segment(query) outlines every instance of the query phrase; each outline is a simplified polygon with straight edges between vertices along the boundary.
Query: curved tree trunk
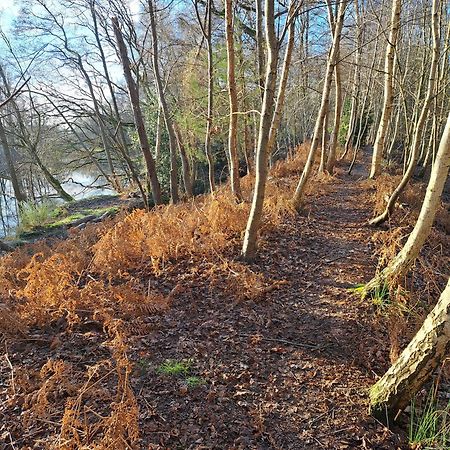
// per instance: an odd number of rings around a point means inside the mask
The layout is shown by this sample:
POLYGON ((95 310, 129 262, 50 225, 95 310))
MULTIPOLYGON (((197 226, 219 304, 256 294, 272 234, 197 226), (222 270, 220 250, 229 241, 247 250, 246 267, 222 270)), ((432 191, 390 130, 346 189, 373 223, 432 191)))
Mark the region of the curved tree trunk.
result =
POLYGON ((229 117, 229 127, 228 150, 229 169, 232 192, 236 197, 238 201, 242 201, 242 195, 240 186, 238 153, 237 148, 238 102, 236 86, 235 71, 235 60, 233 20, 233 0, 225 0, 225 7, 226 33, 227 59, 227 70, 228 90, 230 110, 229 117))
POLYGON ((381 215, 368 222, 372 225, 378 225, 384 222, 389 218, 393 211, 397 200, 407 185, 413 174, 417 164, 419 157, 422 138, 429 110, 432 103, 433 97, 435 91, 437 70, 439 61, 440 47, 439 15, 440 7, 440 0, 433 0, 432 9, 433 45, 433 53, 426 96, 420 115, 416 124, 413 139, 408 167, 401 181, 392 194, 389 199, 385 210, 381 215))
POLYGON ((265 7, 266 40, 267 50, 267 65, 264 94, 261 115, 256 156, 256 174, 255 185, 250 213, 247 224, 243 243, 242 254, 243 258, 249 261, 253 259, 256 253, 257 245, 257 237, 262 215, 267 177, 268 173, 268 161, 269 153, 268 144, 271 124, 273 119, 275 89, 276 85, 278 55, 277 50, 278 45, 275 31, 274 8, 274 0, 266 0, 265 7))
POLYGON ((312 171, 312 168, 317 150, 323 125, 329 102, 329 98, 334 68, 337 62, 339 51, 339 46, 345 14, 346 7, 348 2, 344 0, 340 4, 336 20, 335 29, 332 46, 328 58, 325 79, 323 89, 321 104, 315 126, 314 133, 308 157, 300 179, 293 197, 292 202, 295 209, 300 210, 306 186, 312 171))
POLYGON ((382 271, 366 285, 363 292, 363 296, 367 296, 378 287, 390 282, 405 275, 409 268, 417 257, 422 247, 430 233, 448 174, 450 165, 450 113, 449 113, 436 158, 431 174, 426 193, 418 219, 414 228, 403 248, 386 268, 382 271))
POLYGON ((385 69, 384 102, 380 121, 374 146, 371 168, 369 177, 374 178, 381 173, 381 164, 385 141, 392 110, 393 102, 393 77, 395 50, 399 33, 401 9, 401 0, 393 0, 392 6, 391 25, 388 42, 386 50, 385 69))
POLYGON ((381 420, 388 423, 397 417, 400 411, 406 407, 413 396, 423 385, 433 372, 450 352, 450 278, 446 287, 434 308, 427 317, 422 326, 398 359, 378 382, 371 388, 370 395, 371 413, 381 420))

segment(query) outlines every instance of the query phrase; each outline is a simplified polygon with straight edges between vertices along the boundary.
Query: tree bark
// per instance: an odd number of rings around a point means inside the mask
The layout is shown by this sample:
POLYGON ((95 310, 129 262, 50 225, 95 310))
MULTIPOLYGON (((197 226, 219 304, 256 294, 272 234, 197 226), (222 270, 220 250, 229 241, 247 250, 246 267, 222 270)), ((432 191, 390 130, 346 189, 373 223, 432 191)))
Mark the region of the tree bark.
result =
POLYGON ((246 228, 243 242, 242 255, 245 260, 250 261, 255 257, 257 246, 257 235, 261 222, 268 171, 268 159, 269 153, 268 144, 271 125, 273 118, 275 88, 276 84, 278 55, 277 49, 278 45, 275 31, 274 8, 274 0, 265 0, 265 7, 266 40, 267 52, 267 63, 264 95, 260 121, 258 142, 256 156, 256 174, 255 185, 250 213, 246 228))
POLYGON ((119 27, 119 23, 117 19, 113 17, 112 22, 114 31, 122 64, 129 95, 141 149, 145 159, 147 171, 149 177, 152 195, 155 205, 162 204, 161 190, 156 171, 155 163, 151 153, 148 138, 140 105, 139 94, 136 84, 132 76, 127 50, 119 27))
POLYGON ((430 107, 432 102, 436 84, 436 78, 440 52, 440 37, 439 24, 440 0, 433 0, 432 7, 433 50, 431 66, 429 74, 428 85, 426 96, 421 112, 416 124, 413 139, 408 167, 401 181, 390 197, 384 212, 380 215, 369 222, 372 225, 378 225, 386 221, 391 215, 394 209, 396 202, 408 183, 412 176, 416 167, 419 156, 423 132, 430 107))
POLYGON ((182 165, 182 171, 183 181, 185 192, 187 197, 193 197, 193 191, 192 178, 189 161, 183 141, 183 136, 182 138, 181 132, 177 123, 173 121, 174 130, 176 137, 182 165))
POLYGON ((269 154, 272 152, 278 130, 281 122, 286 92, 286 89, 291 63, 295 37, 295 26, 294 7, 295 3, 291 1, 287 20, 290 21, 288 28, 288 40, 285 52, 284 59, 277 96, 275 110, 269 133, 269 140, 267 146, 269 154))
POLYGON ((321 104, 316 122, 311 146, 306 163, 292 200, 293 205, 295 209, 300 210, 306 186, 311 174, 313 165, 321 135, 323 124, 327 111, 333 73, 339 53, 339 46, 345 14, 345 12, 348 1, 344 0, 340 3, 336 21, 335 30, 332 44, 328 58, 325 79, 323 88, 321 104))
POLYGON ((439 147, 428 184, 426 193, 418 219, 414 228, 403 248, 386 268, 382 271, 368 283, 366 285, 363 292, 363 296, 367 296, 381 285, 388 284, 393 280, 400 278, 406 274, 409 268, 417 257, 431 230, 448 174, 450 165, 450 113, 449 113, 444 131, 442 135, 439 147))
POLYGON ((237 147, 238 103, 235 74, 235 60, 234 39, 233 0, 225 0, 226 39, 227 55, 227 69, 228 91, 230 112, 229 115, 229 131, 228 142, 229 168, 231 185, 232 191, 238 201, 242 201, 242 195, 240 186, 239 169, 239 163, 237 147))
POLYGON ((401 0, 393 0, 392 6, 391 25, 388 42, 386 49, 385 68, 384 100, 383 109, 374 146, 371 168, 369 177, 374 178, 381 173, 381 164, 385 141, 393 104, 393 75, 395 51, 400 27, 401 4, 401 0))
POLYGON ((13 187, 14 195, 16 200, 19 205, 27 200, 26 195, 22 191, 20 183, 14 163, 5 130, 2 122, 0 119, 0 142, 2 146, 5 155, 5 159, 8 167, 8 171, 10 176, 11 183, 13 187))
POLYGON ((433 372, 450 352, 450 278, 446 287, 434 308, 427 317, 422 326, 398 359, 378 382, 371 388, 370 397, 371 413, 380 420, 389 423, 398 416, 399 412, 407 406, 413 396, 429 378, 433 372))
POLYGON ((171 202, 176 204, 179 200, 178 185, 177 162, 176 158, 177 150, 177 142, 172 119, 169 109, 164 90, 159 68, 158 44, 158 40, 156 27, 155 12, 154 4, 153 0, 149 0, 148 3, 149 7, 150 25, 152 37, 152 45, 153 53, 152 57, 153 63, 153 68, 159 101, 169 137, 170 157, 170 188, 171 202))

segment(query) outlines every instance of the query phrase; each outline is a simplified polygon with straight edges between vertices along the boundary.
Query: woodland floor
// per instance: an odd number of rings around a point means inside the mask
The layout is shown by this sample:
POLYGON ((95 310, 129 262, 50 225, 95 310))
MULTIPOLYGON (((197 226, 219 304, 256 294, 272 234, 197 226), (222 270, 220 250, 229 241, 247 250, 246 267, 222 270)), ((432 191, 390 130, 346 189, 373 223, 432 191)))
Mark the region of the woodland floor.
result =
MULTIPOLYGON (((373 210, 367 191, 361 188, 360 181, 365 177, 365 166, 360 164, 350 177, 342 169, 305 210, 304 214, 285 220, 282 226, 264 237, 257 261, 250 267, 253 271, 279 282, 276 289, 267 290, 257 301, 238 301, 227 294, 226 280, 219 277, 212 285, 208 265, 197 267, 185 260, 154 283, 167 292, 180 281, 186 288, 175 297, 171 308, 163 314, 150 317, 151 333, 132 339, 129 355, 135 367, 131 382, 138 401, 142 448, 157 449, 393 449, 406 448, 405 431, 400 429, 389 430, 369 416, 367 398, 368 389, 389 365, 389 339, 386 330, 381 327, 373 306, 348 292, 351 286, 369 280, 378 265, 371 247, 372 230, 364 225, 373 210), (190 360, 189 376, 161 374, 158 367, 168 359, 180 361, 190 360)), ((94 329, 81 329, 55 344, 53 339, 9 343, 8 354, 12 366, 41 367, 47 358, 62 357, 76 365, 84 365, 107 354, 107 350, 98 344, 97 334, 102 331, 94 329)), ((5 440, 4 448, 41 448, 38 440, 57 432, 57 419, 43 420, 40 426, 27 430, 18 425, 21 407, 4 404, 0 411, 0 434, 5 440)), ((9 383, 9 369, 5 363, 0 374, 3 386, 9 383)))

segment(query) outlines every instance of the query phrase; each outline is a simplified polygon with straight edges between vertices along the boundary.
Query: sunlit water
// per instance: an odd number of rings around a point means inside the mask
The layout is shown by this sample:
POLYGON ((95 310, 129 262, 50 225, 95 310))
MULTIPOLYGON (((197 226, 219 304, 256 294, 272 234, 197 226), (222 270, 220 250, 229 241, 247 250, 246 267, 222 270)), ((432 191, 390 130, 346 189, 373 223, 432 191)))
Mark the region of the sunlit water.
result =
MULTIPOLYGON (((87 173, 77 171, 72 173, 66 178, 66 182, 62 183, 62 187, 76 200, 81 200, 87 198, 104 195, 109 195, 114 194, 113 190, 104 186, 104 179, 87 173)), ((13 196, 13 190, 10 182, 6 180, 6 196, 2 196, 1 201, 1 209, 0 238, 5 236, 15 229, 18 223, 16 202, 13 196)), ((55 203, 62 201, 59 199, 55 199, 55 203)))

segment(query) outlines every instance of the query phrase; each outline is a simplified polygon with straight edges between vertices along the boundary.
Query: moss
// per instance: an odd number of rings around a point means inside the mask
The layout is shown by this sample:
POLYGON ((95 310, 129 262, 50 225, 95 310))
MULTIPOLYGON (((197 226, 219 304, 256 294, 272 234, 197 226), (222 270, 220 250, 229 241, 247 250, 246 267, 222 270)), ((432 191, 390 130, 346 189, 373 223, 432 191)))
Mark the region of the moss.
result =
POLYGON ((97 208, 82 208, 78 211, 73 211, 73 205, 71 208, 72 211, 69 215, 69 211, 63 206, 58 206, 49 211, 46 216, 46 219, 41 221, 39 224, 34 223, 26 228, 22 227, 19 227, 16 234, 21 238, 25 238, 36 237, 69 225, 77 220, 83 219, 84 217, 93 216, 99 217, 106 213, 116 214, 119 209, 117 206, 113 206, 97 208))

